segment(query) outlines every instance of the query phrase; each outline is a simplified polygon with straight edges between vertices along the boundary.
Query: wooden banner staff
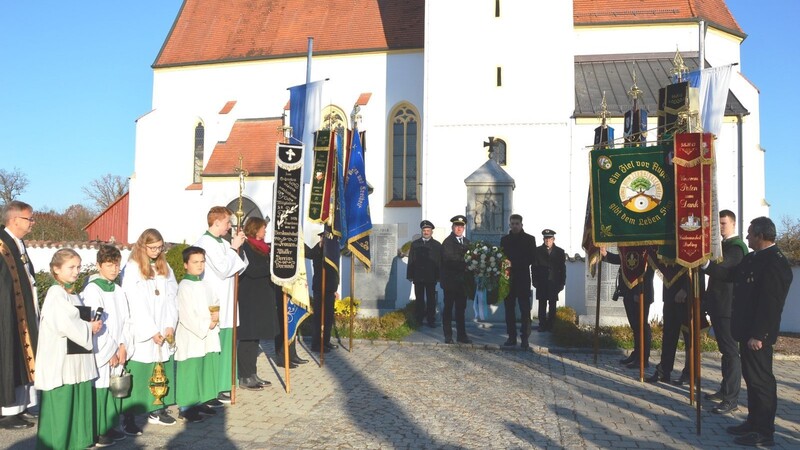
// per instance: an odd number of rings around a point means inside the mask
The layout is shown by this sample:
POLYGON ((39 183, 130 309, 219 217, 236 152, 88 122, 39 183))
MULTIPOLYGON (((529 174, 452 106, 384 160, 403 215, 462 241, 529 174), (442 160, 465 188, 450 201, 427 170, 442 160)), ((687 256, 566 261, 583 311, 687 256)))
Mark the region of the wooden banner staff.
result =
POLYGON ((601 259, 597 264, 597 270, 596 274, 597 278, 596 306, 595 324, 594 335, 594 363, 596 366, 598 362, 599 342, 600 305, 601 289, 601 282, 602 268, 603 264, 601 259))
POLYGON ((321 296, 319 316, 320 318, 320 335, 319 348, 320 352, 319 367, 324 367, 324 349, 325 315, 326 289, 326 266, 325 255, 326 233, 323 233, 321 241, 322 248, 321 275, 321 296))
POLYGON ((701 302, 700 281, 698 268, 693 268, 690 272, 693 277, 694 302, 693 303, 694 327, 694 341, 695 355, 694 360, 695 366, 696 388, 695 392, 696 400, 696 432, 698 436, 701 434, 701 356, 700 332, 701 328, 701 312, 700 310, 701 302))
POLYGON ((353 307, 355 300, 355 256, 351 251, 350 286, 350 293, 349 316, 349 351, 352 352, 353 348, 353 330, 354 320, 353 307))
POLYGON ((645 261, 644 271, 639 279, 639 284, 641 291, 639 295, 639 344, 639 368, 640 382, 644 382, 645 345, 644 340, 644 332, 645 320, 644 313, 645 291, 644 281, 647 268, 647 262, 645 261))
MULTIPOLYGON (((238 311, 238 293, 239 273, 237 272, 234 277, 233 323, 232 332, 232 340, 231 344, 232 348, 231 369, 231 404, 236 405, 237 359, 237 345, 238 311)), ((237 218, 236 235, 242 230, 242 223, 244 215, 243 206, 244 177, 250 174, 243 167, 243 158, 241 154, 239 156, 239 167, 234 167, 234 173, 238 174, 239 182, 238 208, 235 214, 237 218)), ((238 256, 240 255, 241 247, 236 250, 238 256)))
POLYGON ((694 393, 696 368, 695 349, 695 341, 694 312, 693 313, 695 300, 694 295, 695 295, 693 287, 694 283, 694 272, 690 269, 688 274, 689 278, 689 283, 692 288, 691 296, 687 295, 686 317, 689 330, 689 337, 688 342, 684 342, 687 348, 689 371, 689 404, 694 406, 694 393))
POLYGON ((291 389, 290 370, 289 344, 288 333, 288 294, 283 291, 283 345, 284 365, 286 385, 286 394, 290 393, 291 389))

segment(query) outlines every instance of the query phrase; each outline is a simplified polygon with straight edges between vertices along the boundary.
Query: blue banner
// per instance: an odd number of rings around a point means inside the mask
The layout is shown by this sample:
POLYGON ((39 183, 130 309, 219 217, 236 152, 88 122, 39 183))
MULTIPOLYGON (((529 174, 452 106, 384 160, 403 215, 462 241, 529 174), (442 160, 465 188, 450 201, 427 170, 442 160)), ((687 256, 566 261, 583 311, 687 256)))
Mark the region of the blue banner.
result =
POLYGON ((348 161, 346 176, 344 197, 347 232, 347 247, 368 269, 371 267, 370 260, 369 235, 372 229, 369 207, 368 188, 365 172, 364 152, 361 137, 356 127, 352 133, 352 145, 348 161))

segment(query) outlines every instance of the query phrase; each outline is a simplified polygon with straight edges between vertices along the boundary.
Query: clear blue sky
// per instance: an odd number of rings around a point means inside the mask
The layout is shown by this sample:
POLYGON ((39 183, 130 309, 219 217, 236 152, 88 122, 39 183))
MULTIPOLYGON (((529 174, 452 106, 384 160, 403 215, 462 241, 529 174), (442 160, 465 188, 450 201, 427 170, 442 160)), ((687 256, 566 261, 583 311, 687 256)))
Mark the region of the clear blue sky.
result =
MULTIPOLYGON (((0 167, 9 170, 17 167, 29 177, 31 183, 21 197, 38 209, 52 208, 60 211, 73 204, 86 202, 80 188, 106 173, 129 176, 133 169, 136 118, 148 112, 151 106, 153 63, 181 5, 181 0, 140 0, 136 2, 85 0, 70 2, 46 0, 42 1, 0 1, 0 133, 0 167)), ((798 135, 789 123, 792 108, 800 106, 800 87, 796 83, 800 61, 800 42, 794 33, 800 13, 800 0, 727 0, 732 13, 748 36, 742 46, 742 72, 761 90, 761 144, 766 150, 767 199, 771 204, 771 216, 779 223, 782 216, 800 217, 799 169, 798 135)))

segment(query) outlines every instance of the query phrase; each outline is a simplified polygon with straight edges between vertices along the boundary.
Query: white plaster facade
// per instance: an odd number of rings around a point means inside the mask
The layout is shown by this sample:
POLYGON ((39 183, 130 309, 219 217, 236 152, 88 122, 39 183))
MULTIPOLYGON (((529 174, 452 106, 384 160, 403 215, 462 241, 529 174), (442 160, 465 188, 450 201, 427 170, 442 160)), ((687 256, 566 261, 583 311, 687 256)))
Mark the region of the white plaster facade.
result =
MULTIPOLYGON (((361 92, 373 95, 362 111, 361 129, 367 131, 366 172, 375 192, 370 196, 372 223, 398 223, 398 246, 413 238, 423 217, 436 223, 435 238, 442 240, 449 231, 449 217, 464 213, 467 202, 464 179, 486 160, 486 150, 481 144, 493 135, 507 142, 507 171, 516 181, 514 212, 522 214, 527 232, 536 235, 545 227, 557 230, 557 242, 569 255, 582 254, 581 243, 588 185, 588 149, 599 121, 574 118, 574 57, 583 55, 684 52, 697 52, 699 43, 696 23, 573 27, 572 2, 550 2, 544 15, 539 2, 504 2, 501 17, 495 17, 488 1, 483 8, 469 8, 457 0, 425 1, 425 51, 377 52, 313 57, 311 80, 326 79, 326 97, 348 114, 361 92), (420 116, 421 133, 420 207, 387 207, 387 130, 390 111, 402 102, 410 103, 420 116), (501 70, 502 86, 497 86, 497 69, 501 70)), ((191 190, 194 128, 199 120, 205 125, 205 163, 218 141, 225 141, 236 119, 279 117, 289 98, 287 88, 305 82, 306 58, 268 60, 154 69, 153 110, 137 120, 135 166, 130 185, 129 241, 133 243, 144 228, 159 228, 167 241, 192 243, 205 229, 205 216, 210 206, 229 204, 238 194, 238 181, 226 178, 205 179, 201 190, 191 190), (227 115, 218 112, 231 99, 238 103, 227 115)), ((739 73, 744 64, 737 66, 730 88, 749 112, 742 124, 744 173, 743 194, 744 222, 769 212, 765 201, 764 156, 760 147, 758 90, 739 73)), ((717 141, 720 207, 738 211, 738 125, 734 118, 727 118, 717 141)), ((713 66, 739 62, 739 37, 711 28, 706 35, 706 58, 713 66)), ((272 214, 272 180, 248 178, 245 193, 265 214, 272 214)), ((566 288, 567 304, 583 305, 583 279, 566 288)), ((622 134, 621 118, 609 122, 622 134)), ((656 114, 651 110, 651 128, 656 114)))

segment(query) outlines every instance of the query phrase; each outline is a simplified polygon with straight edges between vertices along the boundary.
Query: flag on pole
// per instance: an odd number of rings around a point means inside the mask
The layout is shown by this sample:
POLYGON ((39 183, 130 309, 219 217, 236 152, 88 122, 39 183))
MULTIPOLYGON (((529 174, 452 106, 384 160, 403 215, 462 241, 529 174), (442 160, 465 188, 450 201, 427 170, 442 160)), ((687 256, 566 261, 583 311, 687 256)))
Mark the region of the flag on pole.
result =
MULTIPOLYGON (((287 340, 292 341, 295 337, 300 325, 313 311, 310 301, 305 265, 301 264, 299 270, 299 276, 295 277, 291 284, 287 286, 283 286, 283 292, 290 296, 287 306, 288 327, 287 340)), ((305 259, 304 252, 304 243, 301 232, 298 247, 298 254, 301 261, 305 259)))
POLYGON ((345 209, 347 230, 347 247, 352 253, 357 258, 365 265, 369 272, 371 266, 370 257, 369 236, 372 230, 372 226, 369 208, 368 188, 365 171, 364 149, 362 145, 362 137, 355 127, 352 133, 352 145, 348 160, 345 183, 344 199, 346 203, 345 209))
MULTIPOLYGON (((586 252, 586 256, 591 276, 594 277, 597 270, 597 266, 601 260, 599 247, 595 243, 592 234, 592 221, 593 219, 591 210, 592 200, 591 187, 587 195, 587 200, 582 247, 586 252)), ((595 148, 613 148, 614 134, 614 129, 606 125, 604 117, 603 124, 595 129, 595 135, 594 142, 595 148)))
POLYGON ((290 115, 291 137, 290 143, 305 145, 304 164, 309 170, 305 170, 303 182, 307 184, 311 182, 313 162, 313 146, 314 132, 319 124, 322 107, 323 89, 324 81, 317 81, 306 84, 290 87, 290 115))
POLYGON ((732 70, 732 65, 726 65, 715 67, 692 71, 685 75, 685 79, 689 82, 689 87, 694 87, 699 89, 699 103, 701 124, 704 132, 711 133, 715 135, 719 135, 727 101, 732 70))
POLYGON ((345 183, 345 173, 346 167, 345 163, 346 153, 346 147, 342 133, 337 132, 335 136, 335 186, 331 194, 332 207, 334 211, 333 214, 331 233, 338 238, 338 242, 342 251, 345 247, 347 242, 347 233, 348 229, 347 224, 346 205, 344 201, 345 183))

